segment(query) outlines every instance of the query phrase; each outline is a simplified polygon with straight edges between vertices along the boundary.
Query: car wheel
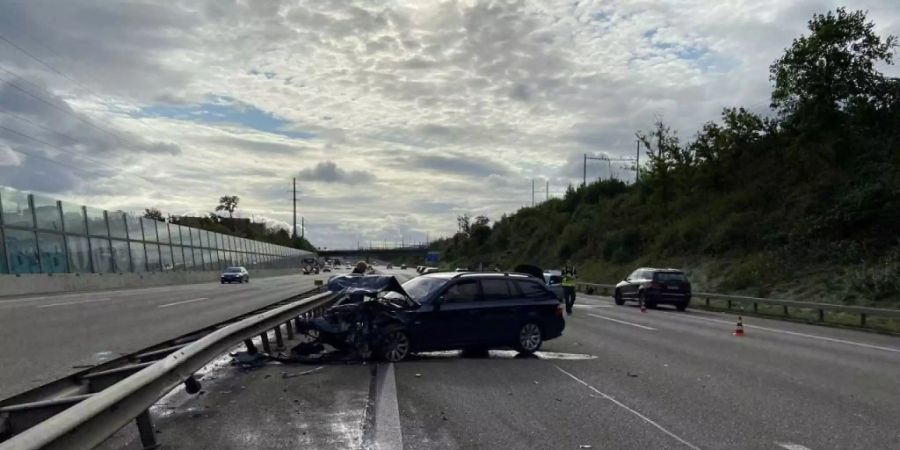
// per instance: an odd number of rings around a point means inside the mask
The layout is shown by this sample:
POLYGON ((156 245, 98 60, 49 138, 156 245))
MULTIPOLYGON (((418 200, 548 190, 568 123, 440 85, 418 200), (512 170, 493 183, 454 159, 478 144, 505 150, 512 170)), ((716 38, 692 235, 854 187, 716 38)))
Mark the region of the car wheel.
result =
POLYGON ((516 342, 516 349, 519 353, 530 354, 538 350, 542 344, 542 335, 540 327, 535 322, 528 322, 519 329, 516 342))
POLYGON ((238 282, 239 284, 243 284, 244 281, 243 278, 239 279, 238 282))
POLYGON ((225 284, 225 281, 224 280, 220 280, 221 285, 222 284, 225 284))
POLYGON ((249 283, 250 279, 249 281, 249 277, 246 277, 245 280, 246 283, 249 283))
POLYGON ((614 296, 614 300, 615 304, 620 306, 624 305, 625 301, 622 297, 621 291, 617 290, 616 289, 614 296))
POLYGON ((639 295, 640 303, 649 309, 655 309, 657 306, 656 302, 653 301, 648 299, 646 295, 642 292, 639 295))
POLYGON ((380 349, 380 355, 385 361, 392 362, 399 362, 405 359, 410 354, 411 346, 409 335, 403 327, 399 326, 390 326, 386 331, 385 336, 380 349))
POLYGON ((688 300, 687 301, 678 303, 675 305, 677 310, 680 311, 685 311, 689 304, 688 300))

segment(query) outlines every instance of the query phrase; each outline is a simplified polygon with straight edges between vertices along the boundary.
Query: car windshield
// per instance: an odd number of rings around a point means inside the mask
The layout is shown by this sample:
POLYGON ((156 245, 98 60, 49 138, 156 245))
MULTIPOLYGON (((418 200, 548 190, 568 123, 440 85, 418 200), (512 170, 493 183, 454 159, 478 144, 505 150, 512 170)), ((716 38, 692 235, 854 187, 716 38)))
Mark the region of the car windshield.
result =
POLYGON ((438 289, 446 283, 445 279, 440 278, 422 277, 417 277, 403 284, 402 286, 407 293, 415 300, 421 300, 438 289))
POLYGON ((242 268, 240 267, 228 267, 225 272, 228 273, 238 273, 242 272, 242 268))

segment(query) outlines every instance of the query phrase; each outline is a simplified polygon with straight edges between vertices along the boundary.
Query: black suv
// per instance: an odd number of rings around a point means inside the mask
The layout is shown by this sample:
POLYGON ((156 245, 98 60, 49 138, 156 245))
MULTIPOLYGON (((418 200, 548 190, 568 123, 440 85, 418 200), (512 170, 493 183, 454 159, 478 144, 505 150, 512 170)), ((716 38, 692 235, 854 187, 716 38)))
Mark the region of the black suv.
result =
POLYGON ((511 347, 522 353, 533 353, 541 347, 543 341, 561 336, 565 324, 560 303, 554 294, 548 290, 542 281, 526 274, 468 273, 443 272, 420 276, 403 284, 403 289, 416 302, 416 307, 395 313, 402 327, 388 341, 388 360, 401 360, 410 352, 453 349, 511 347), (403 348, 403 352, 396 352, 394 347, 403 348))
POLYGON ((635 301, 642 302, 647 308, 654 308, 660 304, 672 304, 680 311, 685 311, 691 299, 691 283, 682 271, 674 269, 640 268, 633 272, 615 286, 614 300, 617 305, 622 305, 627 301, 635 301))

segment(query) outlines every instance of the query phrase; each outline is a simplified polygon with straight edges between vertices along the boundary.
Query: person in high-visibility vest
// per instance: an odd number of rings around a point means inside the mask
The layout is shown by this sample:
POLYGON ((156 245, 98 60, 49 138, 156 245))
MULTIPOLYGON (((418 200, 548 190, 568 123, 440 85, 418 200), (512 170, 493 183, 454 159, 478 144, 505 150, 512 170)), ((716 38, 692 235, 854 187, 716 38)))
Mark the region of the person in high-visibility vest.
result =
POLYGON ((562 271, 562 281, 563 295, 567 313, 571 316, 576 295, 575 285, 576 285, 577 272, 573 265, 567 263, 562 271))

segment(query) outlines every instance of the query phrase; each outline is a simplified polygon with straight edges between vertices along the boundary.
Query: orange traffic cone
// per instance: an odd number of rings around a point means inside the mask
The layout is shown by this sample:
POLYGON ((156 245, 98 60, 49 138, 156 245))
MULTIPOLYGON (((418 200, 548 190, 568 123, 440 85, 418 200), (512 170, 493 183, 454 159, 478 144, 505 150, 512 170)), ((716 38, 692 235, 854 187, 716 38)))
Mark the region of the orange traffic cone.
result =
POLYGON ((743 328, 742 317, 738 315, 738 319, 735 331, 734 331, 733 335, 737 337, 741 337, 744 336, 744 330, 743 328))

